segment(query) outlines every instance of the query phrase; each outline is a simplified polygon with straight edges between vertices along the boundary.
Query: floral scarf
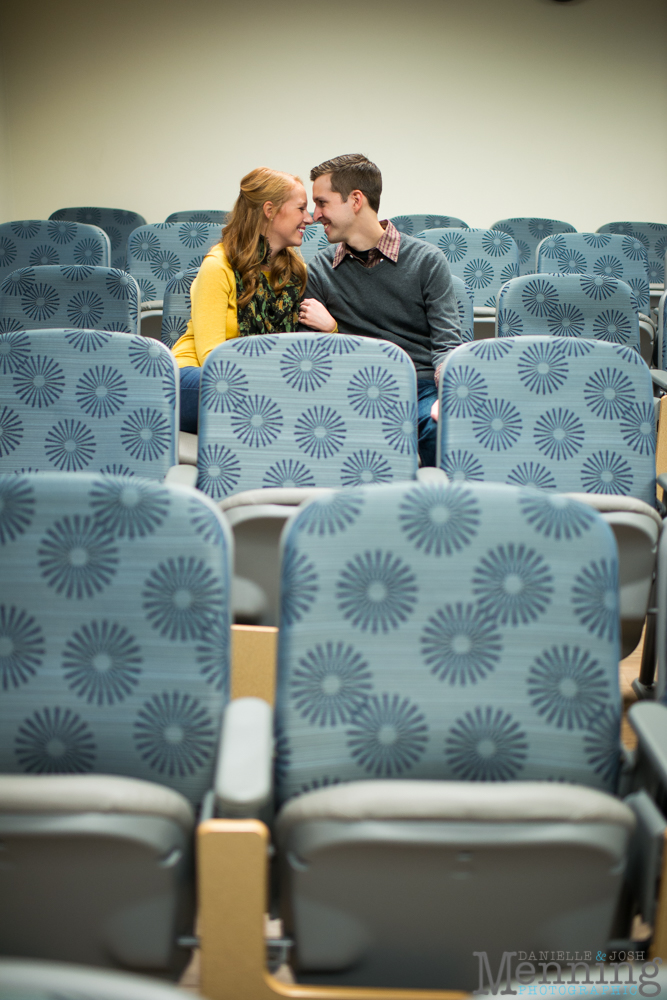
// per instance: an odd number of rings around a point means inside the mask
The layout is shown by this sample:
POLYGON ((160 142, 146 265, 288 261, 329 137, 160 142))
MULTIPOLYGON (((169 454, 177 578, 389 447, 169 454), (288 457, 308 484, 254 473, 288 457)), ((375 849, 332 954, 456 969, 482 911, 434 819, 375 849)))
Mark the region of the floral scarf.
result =
MULTIPOLYGON (((260 271, 258 283, 255 293, 246 306, 237 310, 239 337, 278 332, 293 332, 297 329, 301 291, 301 284, 299 280, 292 280, 278 293, 274 292, 267 275, 260 271)), ((269 246, 264 237, 260 237, 259 250, 259 260, 263 263, 268 256, 269 246)), ((240 273, 235 270, 237 301, 241 298, 244 286, 240 273)))

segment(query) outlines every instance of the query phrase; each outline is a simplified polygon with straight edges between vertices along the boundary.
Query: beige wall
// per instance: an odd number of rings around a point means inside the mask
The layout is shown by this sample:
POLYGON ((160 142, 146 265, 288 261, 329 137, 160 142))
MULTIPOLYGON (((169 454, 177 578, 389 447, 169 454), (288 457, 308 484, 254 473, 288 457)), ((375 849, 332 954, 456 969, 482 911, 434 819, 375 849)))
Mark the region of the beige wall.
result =
POLYGON ((330 2, 257 0, 34 0, 29 4, 12 4, 3 16, 6 112, 12 155, 12 211, 15 217, 44 217, 63 205, 94 204, 133 209, 158 222, 177 208, 230 207, 241 175, 262 162, 306 176, 311 164, 341 152, 363 150, 382 167, 385 183, 384 214, 432 210, 459 215, 473 225, 487 225, 504 215, 544 215, 564 219, 585 230, 618 218, 667 221, 667 189, 663 181, 667 150, 667 9, 664 0, 577 0, 566 5, 545 0, 341 0, 330 2))
POLYGON ((5 98, 4 70, 2 53, 0 49, 0 220, 12 218, 12 207, 10 188, 10 170, 8 140, 8 133, 6 125, 5 98))

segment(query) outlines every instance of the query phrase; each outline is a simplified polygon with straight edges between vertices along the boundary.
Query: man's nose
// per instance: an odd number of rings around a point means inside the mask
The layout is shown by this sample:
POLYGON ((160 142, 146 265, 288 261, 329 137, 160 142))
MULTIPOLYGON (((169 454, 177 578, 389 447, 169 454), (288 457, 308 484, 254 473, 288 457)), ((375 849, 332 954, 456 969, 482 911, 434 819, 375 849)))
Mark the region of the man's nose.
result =
POLYGON ((315 208, 313 214, 313 221, 316 222, 322 217, 322 213, 318 206, 315 206, 315 208))

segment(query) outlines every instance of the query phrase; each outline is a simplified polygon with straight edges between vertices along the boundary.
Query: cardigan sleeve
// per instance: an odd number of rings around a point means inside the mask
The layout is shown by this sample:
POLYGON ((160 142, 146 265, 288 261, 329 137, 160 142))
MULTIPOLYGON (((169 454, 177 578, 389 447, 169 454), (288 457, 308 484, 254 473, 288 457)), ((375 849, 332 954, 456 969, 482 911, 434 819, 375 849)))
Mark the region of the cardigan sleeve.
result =
POLYGON ((234 275, 225 258, 215 255, 210 255, 205 257, 191 291, 191 315, 196 353, 201 366, 212 350, 227 339, 237 336, 238 332, 229 328, 228 317, 228 310, 236 304, 236 289, 234 275))

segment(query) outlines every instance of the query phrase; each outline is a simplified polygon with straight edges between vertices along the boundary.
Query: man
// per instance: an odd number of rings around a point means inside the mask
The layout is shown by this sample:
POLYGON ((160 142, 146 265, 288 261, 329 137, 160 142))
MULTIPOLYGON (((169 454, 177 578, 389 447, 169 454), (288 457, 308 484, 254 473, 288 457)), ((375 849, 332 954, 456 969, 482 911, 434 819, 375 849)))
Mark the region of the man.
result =
POLYGON ((306 295, 299 312, 302 325, 323 332, 340 332, 388 340, 407 351, 417 370, 419 453, 423 465, 435 466, 437 426, 429 415, 437 394, 437 371, 448 352, 461 343, 459 316, 448 262, 443 254, 432 245, 398 232, 388 220, 380 221, 378 215, 382 181, 378 167, 361 154, 348 154, 326 161, 310 171, 315 205, 314 221, 322 223, 331 246, 310 261, 306 295))

